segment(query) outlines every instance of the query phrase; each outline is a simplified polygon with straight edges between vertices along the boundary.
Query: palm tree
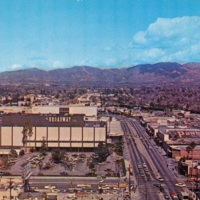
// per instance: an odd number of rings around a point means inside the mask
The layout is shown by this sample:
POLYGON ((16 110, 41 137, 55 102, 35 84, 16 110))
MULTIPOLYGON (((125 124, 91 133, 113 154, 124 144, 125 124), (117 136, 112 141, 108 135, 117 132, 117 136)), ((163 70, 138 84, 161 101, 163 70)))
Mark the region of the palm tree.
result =
POLYGON ((189 153, 191 152, 191 148, 192 147, 188 146, 186 148, 187 154, 188 152, 187 159, 189 159, 189 153))
MULTIPOLYGON (((196 146, 196 143, 195 142, 191 142, 190 147, 192 151, 192 177, 193 175, 193 151, 196 146)), ((192 187, 192 189, 193 189, 193 188, 192 187)))
POLYGON ((26 152, 27 150, 27 141, 28 135, 30 140, 30 136, 31 137, 33 133, 32 130, 33 129, 31 125, 30 126, 29 122, 26 121, 24 124, 22 132, 23 135, 22 142, 24 146, 26 152))
POLYGON ((193 151, 196 146, 196 143, 195 142, 191 142, 189 146, 186 147, 186 151, 188 152, 188 155, 191 150, 192 152, 192 170, 191 174, 193 177, 193 151))

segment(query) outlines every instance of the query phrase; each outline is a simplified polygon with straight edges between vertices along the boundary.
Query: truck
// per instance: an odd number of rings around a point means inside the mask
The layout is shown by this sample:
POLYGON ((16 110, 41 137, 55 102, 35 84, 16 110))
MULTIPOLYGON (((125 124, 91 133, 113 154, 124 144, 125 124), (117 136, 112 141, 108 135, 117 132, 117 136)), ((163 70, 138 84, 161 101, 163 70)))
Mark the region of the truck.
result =
POLYGON ((178 195, 179 199, 182 200, 189 200, 189 194, 186 192, 180 192, 178 195))

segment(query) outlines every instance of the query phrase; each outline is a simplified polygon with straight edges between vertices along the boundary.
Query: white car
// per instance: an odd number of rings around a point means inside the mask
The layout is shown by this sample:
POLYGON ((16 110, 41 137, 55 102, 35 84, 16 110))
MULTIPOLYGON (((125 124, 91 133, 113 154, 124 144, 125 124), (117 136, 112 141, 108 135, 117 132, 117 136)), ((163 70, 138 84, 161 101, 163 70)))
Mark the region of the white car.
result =
POLYGON ((176 183, 175 186, 182 187, 186 187, 186 184, 184 183, 178 182, 180 183, 176 183))
POLYGON ((139 163, 138 166, 139 169, 142 168, 142 167, 139 163))
POLYGON ((160 180, 158 181, 163 182, 165 180, 161 177, 157 178, 157 180, 160 180))

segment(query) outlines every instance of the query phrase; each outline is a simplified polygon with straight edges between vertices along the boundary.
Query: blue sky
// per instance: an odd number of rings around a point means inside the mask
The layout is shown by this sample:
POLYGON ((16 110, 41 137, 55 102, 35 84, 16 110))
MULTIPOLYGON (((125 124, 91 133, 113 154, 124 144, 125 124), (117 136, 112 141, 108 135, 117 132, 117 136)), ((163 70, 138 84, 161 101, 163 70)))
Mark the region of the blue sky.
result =
POLYGON ((124 67, 145 63, 168 62, 200 62, 200 0, 0 0, 0 50, 1 54, 0 59, 0 71, 12 70, 36 67, 48 70, 51 69, 85 65, 105 68, 124 67))

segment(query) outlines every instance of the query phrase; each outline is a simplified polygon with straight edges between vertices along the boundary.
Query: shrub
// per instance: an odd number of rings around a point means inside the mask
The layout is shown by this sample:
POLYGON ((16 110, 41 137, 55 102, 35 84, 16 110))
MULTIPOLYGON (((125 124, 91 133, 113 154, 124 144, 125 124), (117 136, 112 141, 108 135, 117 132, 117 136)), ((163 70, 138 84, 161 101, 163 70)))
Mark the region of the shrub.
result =
POLYGON ((22 156, 25 154, 24 150, 22 150, 24 149, 20 150, 19 155, 22 156))
POLYGON ((32 152, 35 152, 35 148, 31 148, 30 151, 30 152, 34 153, 32 152))
POLYGON ((18 156, 18 154, 16 150, 12 149, 10 151, 10 155, 9 153, 10 157, 12 157, 17 158, 18 156))

